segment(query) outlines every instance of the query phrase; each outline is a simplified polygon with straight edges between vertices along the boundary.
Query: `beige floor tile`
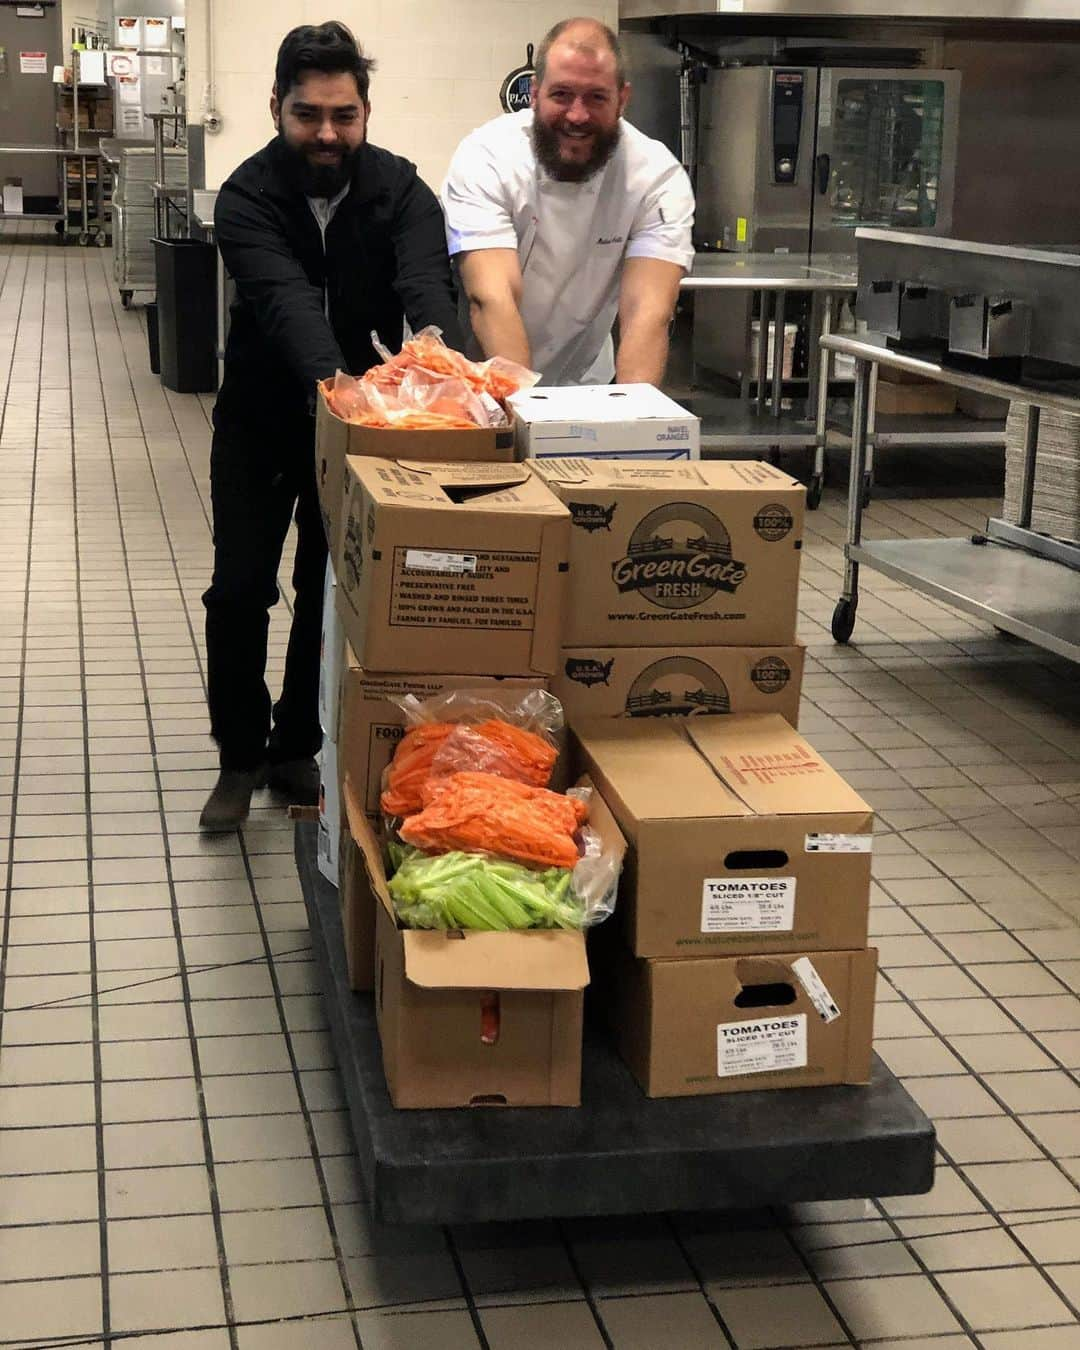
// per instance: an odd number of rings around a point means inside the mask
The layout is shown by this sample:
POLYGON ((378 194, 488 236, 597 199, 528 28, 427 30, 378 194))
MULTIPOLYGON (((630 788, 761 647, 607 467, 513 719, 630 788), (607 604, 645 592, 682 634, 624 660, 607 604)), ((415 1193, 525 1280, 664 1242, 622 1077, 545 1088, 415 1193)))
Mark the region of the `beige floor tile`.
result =
POLYGON ((902 1079, 919 1076, 955 1075, 964 1073, 965 1067, 944 1042, 934 1037, 913 1037, 883 1042, 877 1046, 878 1053, 895 1075, 902 1079))
POLYGON ((196 1120, 174 1120, 132 1124, 111 1124, 103 1127, 105 1166, 111 1169, 158 1167, 204 1163, 205 1153, 201 1124, 196 1120))
POLYGON ((941 1286, 975 1331, 992 1331, 1070 1323, 1076 1319, 1036 1269, 1026 1268, 940 1275, 941 1286))
POLYGON ((1076 1350, 1080 1345, 1080 1334, 1076 1327, 1057 1327, 1019 1332, 1009 1332, 984 1334, 979 1338, 986 1350, 1076 1350))
POLYGON ((110 1171, 106 1176, 106 1210, 110 1220, 116 1219, 209 1213, 211 1208, 207 1172, 204 1165, 198 1166, 120 1170, 110 1171))
POLYGON ((103 1119, 107 1127, 138 1122, 196 1120, 199 1114, 198 1094, 194 1078, 177 1078, 155 1081, 139 1081, 103 1083, 101 1091, 103 1119))
MULTIPOLYGON (((982 1230, 947 1232, 910 1239, 912 1249, 931 1272, 978 1270, 1026 1264, 1028 1259, 1007 1231, 995 1224, 982 1230)), ((941 1227, 950 1227, 947 1219, 941 1227)))
POLYGON ((94 1170, 97 1165, 96 1138, 94 1128, 88 1125, 42 1129, 16 1129, 0 1131, 0 1176, 59 1171, 72 1172, 94 1170))
POLYGON ((115 1274, 195 1268, 217 1268, 219 1261, 216 1233, 209 1213, 174 1217, 128 1220, 110 1220, 108 1226, 109 1270, 115 1274))
POLYGON ((919 999, 918 1010, 939 1033, 950 1037, 954 1035, 987 1035, 1010 1034, 1016 1031, 1015 1025, 990 998, 983 997, 959 999, 919 999))
POLYGON ((1000 1113, 1001 1109, 984 1087, 971 1074, 925 1078, 915 1077, 905 1080, 906 1089, 933 1120, 968 1116, 987 1116, 1000 1113))
POLYGON ((974 965, 970 968, 971 974, 991 995, 998 997, 1032 995, 1056 995, 1062 992, 1061 982, 1047 969, 1032 959, 1024 962, 974 965))
POLYGON ((958 1171, 947 1167, 939 1166, 936 1171, 934 1188, 926 1194, 885 1198, 880 1202, 886 1213, 896 1218, 922 1216, 977 1214, 985 1211, 985 1206, 967 1185, 958 1171))
POLYGON ((972 1165, 965 1167, 965 1173, 970 1183, 984 1196, 995 1210, 1068 1208, 1080 1202, 1080 1190, 1050 1161, 1020 1161, 972 1165))
POLYGON ((221 1216, 226 1254, 231 1267, 247 1264, 265 1264, 287 1261, 322 1261, 333 1259, 333 1246, 325 1212, 321 1206, 249 1213, 229 1213, 221 1216))
POLYGON ((110 1276, 109 1291, 112 1326, 115 1331, 166 1330, 211 1326, 224 1322, 224 1308, 220 1272, 213 1270, 162 1271, 151 1274, 119 1274, 110 1276))
POLYGON ((97 1177, 93 1172, 81 1172, 7 1177, 0 1186, 0 1225, 34 1225, 54 1222, 63 1223, 98 1219, 97 1177))
POLYGON ((611 1339, 620 1350, 653 1350, 662 1344, 678 1345, 681 1350, 717 1350, 723 1343, 723 1337, 716 1319, 704 1297, 697 1293, 600 1300, 598 1305, 601 1318, 611 1339))
POLYGON ((269 1320, 336 1311, 348 1307, 348 1301, 335 1260, 323 1260, 270 1265, 255 1265, 230 1268, 230 1282, 237 1318, 242 1321, 269 1320))
MULTIPOLYGON (((364 1350, 474 1350, 478 1342, 470 1315, 465 1311, 422 1312, 402 1314, 370 1312, 358 1314, 356 1320, 364 1350)), ((291 1346, 283 1344, 279 1350, 292 1350, 291 1346)), ((341 1350, 353 1350, 354 1343, 341 1350)))
POLYGON ((563 1302, 544 1305, 523 1305, 499 1308, 485 1308, 480 1311, 480 1319, 491 1350, 549 1350, 553 1344, 571 1350, 603 1350, 604 1342, 587 1304, 583 1302, 563 1302))
POLYGON ((311 1157, 311 1147, 304 1118, 301 1114, 271 1116, 216 1118, 209 1123, 214 1160, 220 1163, 311 1157))
POLYGON ((715 1293, 714 1302, 740 1350, 763 1350, 767 1347, 799 1345, 807 1347, 831 1345, 843 1340, 842 1329, 819 1290, 812 1285, 799 1285, 720 1290, 715 1293))
POLYGON ((321 1194, 313 1162, 309 1158, 264 1162, 223 1163, 214 1167, 222 1211, 236 1211, 317 1205, 321 1203, 321 1194))
POLYGON ((1080 1030, 1080 999, 1070 993, 1046 996, 1024 997, 1003 999, 1003 1006, 1030 1031, 1069 1030, 1080 1030))
POLYGON ((1041 1148, 1012 1120, 1005 1116, 985 1118, 958 1118, 938 1121, 937 1128, 939 1142, 954 1163, 1002 1162, 1043 1157, 1041 1148))
POLYGON ((959 1330, 961 1326, 928 1278, 921 1276, 902 1276, 866 1280, 830 1281, 825 1288, 858 1339, 882 1338, 902 1332, 910 1336, 931 1335, 959 1330))
POLYGON ((96 1277, 92 1279, 79 1278, 56 1281, 45 1280, 22 1283, 0 1284, 0 1325, 5 1340, 15 1342, 24 1337, 39 1345, 44 1338, 89 1336, 102 1331, 101 1281, 96 1277))
POLYGON ((96 1221, 72 1224, 50 1223, 35 1227, 0 1228, 0 1271, 4 1280, 27 1280, 46 1281, 53 1277, 96 1275, 100 1269, 100 1229, 96 1221))
POLYGON ((1018 1241, 1030 1252, 1033 1259, 1039 1263, 1070 1262, 1080 1262, 1080 1212, 1068 1217, 1059 1217, 1051 1215, 1040 1215, 1030 1220, 1022 1219, 1015 1224, 1013 1230, 1018 1241))
POLYGON ((810 1278, 801 1259, 785 1232, 777 1227, 758 1230, 739 1230, 686 1235, 684 1243, 696 1270, 710 1293, 724 1288, 801 1282, 810 1278))
POLYGON ((949 1044, 976 1073, 1003 1072, 1048 1069, 1055 1068, 1054 1061, 1029 1037, 1021 1033, 997 1035, 956 1036, 949 1037, 949 1044))
MULTIPOLYGON (((297 1336, 303 1334, 303 1350, 356 1350, 356 1341, 352 1328, 352 1318, 345 1313, 330 1317, 306 1319, 302 1322, 239 1328, 237 1335, 238 1350, 298 1350, 297 1336)), ((363 1346, 368 1350, 369 1341, 364 1337, 363 1346)))
POLYGON ((1024 1073, 992 1074, 986 1076, 986 1085, 1001 1098, 1013 1112, 1025 1114, 1043 1112, 1080 1111, 1080 1086, 1064 1071, 1024 1073))
POLYGON ((1037 1035, 1037 1041, 1061 1064, 1068 1069, 1080 1069, 1080 1029, 1069 1031, 1043 1032, 1037 1035))
POLYGON ((913 1274, 919 1272, 919 1266, 902 1241, 873 1239, 864 1243, 856 1242, 820 1249, 810 1253, 809 1260, 815 1275, 821 1281, 840 1279, 913 1274))

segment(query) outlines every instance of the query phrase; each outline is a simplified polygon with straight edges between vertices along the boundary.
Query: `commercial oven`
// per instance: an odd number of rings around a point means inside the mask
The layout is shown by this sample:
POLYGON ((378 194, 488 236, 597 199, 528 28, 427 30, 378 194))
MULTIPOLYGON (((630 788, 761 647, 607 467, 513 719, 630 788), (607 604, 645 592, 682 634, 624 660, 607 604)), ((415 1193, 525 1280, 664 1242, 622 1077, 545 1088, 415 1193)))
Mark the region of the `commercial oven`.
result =
MULTIPOLYGON (((869 226, 945 235, 950 230, 955 177, 960 74, 949 70, 758 65, 710 70, 699 92, 696 232, 698 248, 815 256, 853 252, 855 228, 869 226)), ((744 379, 751 320, 749 309, 715 299, 701 306, 695 321, 695 361, 732 378, 744 379)))

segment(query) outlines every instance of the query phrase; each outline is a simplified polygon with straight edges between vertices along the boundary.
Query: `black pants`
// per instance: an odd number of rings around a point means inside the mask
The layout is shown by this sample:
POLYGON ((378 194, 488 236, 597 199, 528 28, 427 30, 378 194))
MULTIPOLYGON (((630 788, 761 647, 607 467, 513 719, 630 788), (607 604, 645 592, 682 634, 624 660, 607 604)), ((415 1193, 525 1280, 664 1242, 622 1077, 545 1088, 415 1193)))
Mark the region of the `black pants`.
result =
POLYGON ((253 770, 268 758, 272 763, 315 755, 321 744, 318 702, 322 601, 327 548, 317 499, 313 448, 292 446, 283 454, 215 432, 211 460, 214 554, 213 582, 205 594, 208 696, 212 735, 218 744, 222 769, 253 770), (281 697, 273 707, 265 681, 269 610, 279 599, 277 575, 294 508, 298 536, 292 580, 295 598, 281 697), (281 463, 303 465, 303 469, 279 469, 281 463))

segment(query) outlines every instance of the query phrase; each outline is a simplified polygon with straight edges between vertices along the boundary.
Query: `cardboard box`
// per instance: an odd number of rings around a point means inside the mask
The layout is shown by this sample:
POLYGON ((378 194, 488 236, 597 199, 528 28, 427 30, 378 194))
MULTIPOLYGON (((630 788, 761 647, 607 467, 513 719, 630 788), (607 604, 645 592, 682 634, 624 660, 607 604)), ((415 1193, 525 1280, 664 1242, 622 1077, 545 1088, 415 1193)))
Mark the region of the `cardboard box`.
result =
POLYGON ((866 946, 873 818, 870 808, 779 715, 744 715, 684 719, 611 719, 577 723, 572 728, 582 768, 599 788, 629 844, 616 916, 635 955, 656 958, 858 949, 866 946))
POLYGON ((753 712, 775 712, 797 727, 805 649, 801 646, 774 648, 713 647, 709 648, 567 648, 562 651, 560 670, 550 688, 562 704, 568 722, 599 717, 658 718, 753 712))
POLYGON ((318 870, 335 887, 339 885, 339 848, 341 832, 341 806, 338 767, 338 752, 336 743, 325 737, 318 758, 320 773, 319 798, 318 806, 319 810, 316 857, 318 870))
POLYGON ((318 708, 320 727, 325 738, 335 741, 339 738, 339 730, 342 674, 345 658, 345 639, 336 604, 336 583, 331 560, 328 559, 324 583, 320 653, 318 708))
POLYGON ((873 950, 719 958, 685 961, 640 959, 606 942, 594 965, 598 995, 622 1055, 648 1097, 671 1097, 840 1084, 863 1084, 870 1081, 877 951, 873 950))
POLYGON ((789 645, 794 642, 805 495, 804 487, 775 467, 755 461, 705 462, 693 464, 618 464, 577 459, 534 462, 533 470, 569 508, 572 522, 564 646, 650 646, 789 645))
POLYGON ((360 845, 355 841, 363 819, 354 784, 346 777, 341 789, 343 825, 339 853, 339 893, 346 960, 350 986, 355 992, 370 992, 374 990, 375 909, 376 901, 360 845))
POLYGON ((405 731, 406 715, 394 700, 411 694, 419 699, 426 699, 454 689, 478 689, 495 693, 547 688, 547 681, 539 678, 462 676, 441 674, 371 673, 359 668, 351 649, 347 649, 342 684, 342 706, 339 735, 340 775, 352 779, 362 811, 372 820, 378 819, 382 775, 405 731))
POLYGON ((513 462, 516 457, 513 427, 467 430, 417 431, 370 428, 343 422, 328 406, 324 381, 318 388, 316 398, 316 454, 317 486, 326 534, 332 557, 338 541, 347 482, 344 464, 348 456, 407 459, 424 462, 513 462))
MULTIPOLYGON (((398 1108, 448 1108, 479 1105, 538 1106, 579 1106, 584 992, 589 977, 584 934, 564 931, 484 932, 449 933, 398 928, 375 835, 350 795, 349 830, 361 852, 375 898, 375 996, 384 1067, 392 1102, 398 1108)), ((609 849, 620 851, 624 842, 603 802, 595 802, 590 819, 609 849)))
POLYGON ((6 178, 3 183, 2 194, 2 209, 4 214, 24 214, 24 197, 23 182, 21 178, 6 178))
POLYGON ((683 460, 700 458, 700 420, 649 384, 607 385, 559 387, 537 386, 510 396, 506 403, 514 415, 519 452, 527 458, 582 457, 608 459, 683 460))
POLYGON ((347 513, 336 563, 339 608, 347 637, 361 666, 370 671, 427 672, 436 666, 461 674, 551 676, 557 668, 569 545, 569 512, 524 465, 435 464, 350 457, 347 513))
POLYGON ((880 368, 875 406, 878 413, 894 414, 949 415, 957 410, 957 389, 902 372, 907 377, 901 381, 886 378, 886 368, 880 368))

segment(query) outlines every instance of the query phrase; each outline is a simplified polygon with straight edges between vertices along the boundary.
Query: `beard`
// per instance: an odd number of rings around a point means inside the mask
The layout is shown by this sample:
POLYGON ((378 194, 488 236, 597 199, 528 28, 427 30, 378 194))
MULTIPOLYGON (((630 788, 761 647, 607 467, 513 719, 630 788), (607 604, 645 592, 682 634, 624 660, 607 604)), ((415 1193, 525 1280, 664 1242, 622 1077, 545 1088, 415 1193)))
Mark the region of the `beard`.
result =
POLYGON ((350 149, 343 149, 336 164, 315 163, 309 156, 308 151, 296 147, 287 140, 283 132, 279 131, 278 136, 289 177, 296 188, 308 197, 333 198, 351 181, 359 152, 366 140, 359 145, 350 149))
POLYGON ((559 132, 534 115, 531 132, 534 152, 540 165, 553 180, 564 182, 584 182, 595 176, 610 160, 618 144, 620 136, 620 123, 607 130, 596 128, 593 133, 594 137, 593 148, 587 159, 579 162, 563 160, 560 150, 559 132))

